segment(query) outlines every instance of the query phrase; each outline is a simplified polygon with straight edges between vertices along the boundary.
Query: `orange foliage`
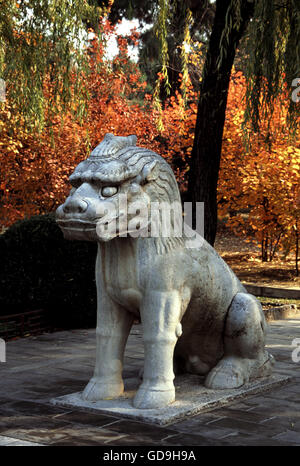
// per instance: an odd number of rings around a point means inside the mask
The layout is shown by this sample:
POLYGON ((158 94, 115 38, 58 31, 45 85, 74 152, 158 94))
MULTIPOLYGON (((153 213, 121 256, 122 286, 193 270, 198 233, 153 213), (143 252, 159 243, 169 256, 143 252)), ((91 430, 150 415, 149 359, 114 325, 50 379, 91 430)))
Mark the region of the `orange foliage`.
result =
MULTIPOLYGON (((164 130, 159 133, 157 126, 158 112, 153 108, 151 95, 145 93, 146 85, 136 64, 128 59, 128 42, 126 38, 117 36, 119 53, 112 61, 106 60, 104 42, 95 37, 86 51, 90 57, 90 70, 86 78, 90 97, 82 125, 68 114, 63 118, 58 114, 52 118, 52 125, 46 128, 38 135, 29 134, 17 124, 13 116, 14 112, 6 101, 0 115, 0 174, 1 172, 0 191, 1 199, 0 210, 1 226, 8 226, 22 218, 53 211, 64 199, 69 190, 68 177, 77 164, 102 140, 105 134, 109 132, 122 136, 136 134, 138 138, 138 144, 158 152, 172 164, 182 189, 186 186, 185 174, 187 169, 187 158, 191 150, 196 113, 196 94, 190 86, 188 90, 190 105, 184 109, 180 92, 166 104, 163 114, 164 130)), ((106 20, 102 25, 102 32, 106 39, 115 34, 114 27, 106 20)), ((50 80, 45 80, 45 94, 50 101, 52 92, 50 80)), ((137 34, 134 30, 129 40, 137 42, 137 34)))
POLYGON ((295 248, 298 237, 300 225, 300 187, 299 183, 300 173, 300 141, 299 134, 293 141, 286 127, 285 120, 288 102, 283 91, 282 100, 276 102, 271 123, 262 122, 259 134, 248 129, 247 151, 244 142, 245 133, 241 130, 244 117, 244 108, 243 101, 245 90, 245 79, 241 73, 236 73, 232 78, 229 93, 223 143, 221 169, 219 181, 219 212, 222 216, 230 213, 229 224, 235 231, 244 235, 248 233, 261 244, 263 260, 271 260, 280 246, 286 253, 295 248))
MULTIPOLYGON (((90 72, 86 77, 91 98, 82 125, 68 114, 63 118, 58 114, 53 117, 51 127, 47 127, 38 135, 27 132, 15 121, 14 110, 7 102, 0 107, 0 194, 1 198, 0 209, 1 226, 8 226, 22 218, 53 211, 62 202, 69 190, 68 177, 77 164, 103 139, 105 133, 110 132, 120 135, 138 134, 139 145, 150 147, 159 151, 159 143, 153 139, 157 134, 154 115, 148 98, 144 99, 144 91, 146 84, 142 79, 136 64, 129 61, 127 53, 127 42, 124 38, 118 37, 120 54, 110 64, 105 58, 103 44, 95 39, 91 43, 88 52, 90 56, 90 72)), ((106 21, 103 25, 106 35, 114 34, 114 29, 106 21)), ((51 93, 51 86, 48 79, 45 83, 45 93, 50 99, 51 93)), ((133 39, 137 36, 134 32, 133 39)))
MULTIPOLYGON (((104 42, 94 37, 87 51, 90 57, 90 70, 86 76, 90 97, 86 114, 81 124, 68 115, 63 118, 58 114, 53 117, 52 126, 44 128, 41 134, 33 136, 17 125, 13 110, 7 102, 0 107, 0 216, 2 226, 7 226, 23 217, 53 211, 64 199, 69 190, 68 177, 74 168, 103 138, 106 132, 122 135, 137 134, 138 144, 158 152, 171 163, 182 191, 186 190, 188 164, 192 149, 197 112, 197 94, 189 81, 185 90, 186 105, 183 100, 182 93, 178 92, 166 102, 161 114, 157 112, 152 104, 152 96, 146 93, 146 85, 136 64, 128 59, 128 41, 123 37, 118 37, 119 53, 112 61, 106 60, 104 42), (159 119, 163 129, 158 130, 156 124, 159 119)), ((271 125, 263 122, 259 133, 252 133, 249 128, 247 147, 244 142, 245 135, 243 131, 245 79, 241 73, 233 73, 229 90, 218 192, 219 212, 221 216, 229 215, 229 225, 236 231, 245 235, 249 233, 262 245, 263 259, 271 259, 279 246, 287 250, 294 249, 299 235, 299 206, 300 140, 291 141, 285 125, 285 106, 278 101, 275 108, 271 125)), ((104 36, 108 37, 116 32, 107 21, 102 24, 104 36)), ((51 97, 51 83, 45 81, 45 93, 51 97)), ((139 39, 134 30, 131 40, 135 42, 139 39)))
POLYGON ((186 97, 188 104, 185 106, 181 93, 177 91, 175 96, 170 97, 166 104, 162 114, 162 120, 163 128, 160 135, 165 139, 165 148, 162 154, 174 167, 175 174, 180 187, 181 191, 185 191, 187 187, 187 178, 186 174, 189 168, 188 165, 189 158, 191 154, 193 143, 197 112, 197 95, 192 86, 189 82, 186 89, 186 97))

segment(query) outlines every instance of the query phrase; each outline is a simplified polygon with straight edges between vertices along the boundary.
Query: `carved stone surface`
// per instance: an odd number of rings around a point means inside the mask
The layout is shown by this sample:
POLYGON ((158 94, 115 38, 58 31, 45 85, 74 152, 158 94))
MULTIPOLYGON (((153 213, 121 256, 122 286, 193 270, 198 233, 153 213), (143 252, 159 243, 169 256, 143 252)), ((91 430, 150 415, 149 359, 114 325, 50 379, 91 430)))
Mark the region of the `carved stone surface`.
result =
POLYGON ((136 147, 136 136, 120 137, 107 134, 88 159, 79 164, 70 178, 73 188, 65 203, 57 209, 57 219, 66 239, 98 241, 98 252, 96 261, 97 307, 97 348, 95 373, 82 394, 83 400, 94 401, 119 397, 123 393, 122 364, 125 345, 134 318, 140 317, 143 327, 145 356, 142 382, 132 402, 136 408, 161 408, 175 400, 174 372, 187 372, 206 376, 205 384, 208 389, 232 389, 240 387, 252 379, 270 375, 272 371, 273 359, 265 349, 266 322, 259 301, 246 291, 234 273, 211 246, 203 238, 198 248, 188 246, 190 242, 185 235, 179 237, 161 235, 161 228, 156 235, 147 235, 153 215, 145 222, 143 217, 139 228, 135 228, 134 215, 137 203, 147 207, 149 212, 155 203, 180 203, 180 196, 176 180, 170 167, 162 157, 147 149, 136 147))

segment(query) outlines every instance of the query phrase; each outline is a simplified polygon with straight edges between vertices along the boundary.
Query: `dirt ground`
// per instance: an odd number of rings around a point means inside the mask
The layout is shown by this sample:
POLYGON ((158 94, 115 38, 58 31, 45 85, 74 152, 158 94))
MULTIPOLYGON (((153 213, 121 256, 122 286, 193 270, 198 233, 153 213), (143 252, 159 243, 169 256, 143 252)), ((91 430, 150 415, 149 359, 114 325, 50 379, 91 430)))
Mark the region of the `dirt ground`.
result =
POLYGON ((295 261, 294 257, 290 257, 286 260, 281 260, 279 256, 271 262, 262 262, 260 258, 260 250, 258 245, 246 242, 243 238, 235 236, 229 229, 222 225, 218 229, 215 247, 218 252, 243 282, 251 284, 262 285, 275 286, 287 288, 300 288, 300 276, 296 278, 295 267, 295 261))

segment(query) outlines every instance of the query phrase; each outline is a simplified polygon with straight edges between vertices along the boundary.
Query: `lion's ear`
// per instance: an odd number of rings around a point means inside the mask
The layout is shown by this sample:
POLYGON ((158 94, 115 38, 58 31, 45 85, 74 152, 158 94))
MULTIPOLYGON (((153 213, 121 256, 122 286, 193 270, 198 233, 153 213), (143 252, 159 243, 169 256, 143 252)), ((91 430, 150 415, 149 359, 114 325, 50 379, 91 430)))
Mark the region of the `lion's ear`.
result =
POLYGON ((154 161, 150 163, 144 166, 144 167, 141 174, 141 184, 144 184, 151 181, 155 180, 158 176, 159 172, 159 168, 157 162, 158 161, 154 161))
POLYGON ((143 185, 149 182, 154 180, 158 177, 159 171, 159 169, 157 161, 152 161, 145 165, 139 175, 135 178, 135 182, 140 185, 143 185))
POLYGON ((137 142, 137 136, 135 135, 130 135, 127 137, 127 141, 128 140, 130 145, 135 146, 137 142))

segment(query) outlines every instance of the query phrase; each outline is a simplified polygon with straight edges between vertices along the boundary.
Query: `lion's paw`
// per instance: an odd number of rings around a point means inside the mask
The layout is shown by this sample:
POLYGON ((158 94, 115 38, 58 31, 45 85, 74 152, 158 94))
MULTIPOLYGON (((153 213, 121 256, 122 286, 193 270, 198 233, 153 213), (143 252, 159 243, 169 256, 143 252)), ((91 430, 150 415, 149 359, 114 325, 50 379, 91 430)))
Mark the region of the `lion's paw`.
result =
POLYGON ((149 388, 145 388, 144 389, 142 385, 138 390, 133 401, 133 407, 141 409, 153 409, 162 408, 175 401, 175 388, 170 389, 166 390, 157 390, 149 388))
POLYGON ((213 389, 225 389, 236 388, 240 387, 246 383, 249 379, 249 373, 247 361, 240 358, 224 358, 210 371, 206 378, 205 383, 205 387, 213 389))
POLYGON ((82 398, 87 401, 95 401, 116 398, 123 394, 124 390, 124 385, 122 381, 114 382, 110 382, 99 377, 93 377, 89 382, 82 393, 82 398))

